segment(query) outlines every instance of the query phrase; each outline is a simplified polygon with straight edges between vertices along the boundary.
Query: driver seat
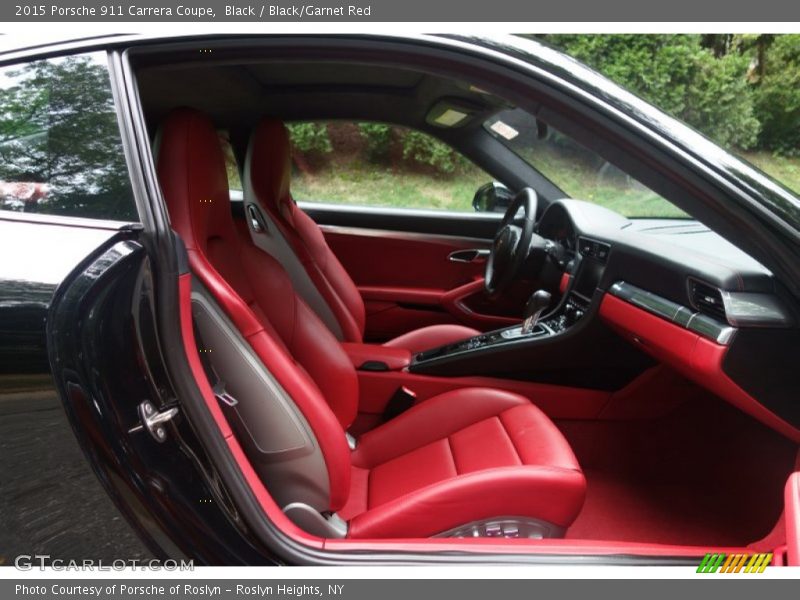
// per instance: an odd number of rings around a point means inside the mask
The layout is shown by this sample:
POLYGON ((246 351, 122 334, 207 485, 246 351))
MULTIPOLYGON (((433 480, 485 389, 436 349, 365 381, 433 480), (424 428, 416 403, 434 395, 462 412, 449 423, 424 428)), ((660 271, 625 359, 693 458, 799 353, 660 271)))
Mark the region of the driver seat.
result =
MULTIPOLYGON (((246 156, 243 182, 245 209, 249 213, 248 205, 255 204, 259 206, 266 221, 263 232, 255 232, 249 228, 252 243, 278 260, 288 272, 297 291, 338 339, 343 342, 363 343, 366 320, 365 304, 356 285, 328 245, 320 228, 293 200, 290 189, 291 169, 291 145, 287 129, 281 121, 273 118, 264 118, 258 125, 251 137, 246 156)), ((433 325, 414 330, 385 343, 386 346, 406 349, 414 353, 465 339, 480 334, 475 329, 459 325, 433 325)))

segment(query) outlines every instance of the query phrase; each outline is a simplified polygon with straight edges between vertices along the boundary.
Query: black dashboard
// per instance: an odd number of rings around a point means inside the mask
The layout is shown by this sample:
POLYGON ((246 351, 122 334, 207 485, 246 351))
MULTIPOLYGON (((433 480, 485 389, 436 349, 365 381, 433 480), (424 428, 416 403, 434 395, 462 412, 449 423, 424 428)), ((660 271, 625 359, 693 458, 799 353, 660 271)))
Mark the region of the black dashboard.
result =
POLYGON ((538 224, 538 235, 564 244, 567 251, 575 254, 581 236, 610 244, 611 252, 608 271, 604 276, 602 290, 619 278, 676 302, 692 305, 687 277, 730 292, 759 294, 777 297, 776 285, 772 274, 757 262, 715 233, 696 221, 681 219, 630 219, 591 203, 575 200, 560 200, 547 207, 538 224))
MULTIPOLYGON (((797 383, 794 373, 800 357, 800 330, 793 300, 784 294, 772 274, 755 260, 697 221, 685 219, 627 219, 596 205, 576 200, 563 200, 548 206, 538 225, 538 233, 545 237, 553 236, 558 243, 566 236, 573 240, 564 248, 574 256, 571 266, 573 280, 565 302, 589 298, 593 291, 595 301, 607 294, 661 319, 668 324, 712 342, 716 348, 725 347, 720 373, 702 373, 703 378, 728 379, 734 384, 724 388, 737 396, 737 403, 747 402, 735 390, 736 385, 776 416, 791 429, 800 429, 800 402, 796 393, 797 383)), ((666 336, 652 344, 670 344, 666 336)), ((678 364, 691 372, 695 364, 678 364)))
POLYGON ((548 205, 537 225, 537 234, 559 246, 557 253, 569 276, 559 303, 543 318, 537 334, 522 337, 512 329, 484 334, 461 343, 418 354, 411 363, 410 371, 447 376, 478 374, 608 390, 620 389, 649 366, 663 361, 767 424, 800 441, 800 410, 795 373, 800 357, 800 332, 794 299, 786 295, 770 271, 699 222, 686 219, 628 219, 601 206, 567 198, 548 205), (673 346, 689 343, 684 352, 673 346))

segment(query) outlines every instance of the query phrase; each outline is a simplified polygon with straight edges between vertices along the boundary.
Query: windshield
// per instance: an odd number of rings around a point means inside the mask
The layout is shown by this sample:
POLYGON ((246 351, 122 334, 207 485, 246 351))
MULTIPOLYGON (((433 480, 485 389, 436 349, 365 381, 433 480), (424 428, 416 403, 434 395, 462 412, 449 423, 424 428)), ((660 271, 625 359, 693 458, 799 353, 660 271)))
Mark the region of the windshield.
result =
POLYGON ((572 198, 593 202, 628 217, 671 218, 689 218, 685 213, 665 199, 600 156, 554 128, 543 123, 522 109, 514 108, 497 113, 483 124, 486 130, 572 198))

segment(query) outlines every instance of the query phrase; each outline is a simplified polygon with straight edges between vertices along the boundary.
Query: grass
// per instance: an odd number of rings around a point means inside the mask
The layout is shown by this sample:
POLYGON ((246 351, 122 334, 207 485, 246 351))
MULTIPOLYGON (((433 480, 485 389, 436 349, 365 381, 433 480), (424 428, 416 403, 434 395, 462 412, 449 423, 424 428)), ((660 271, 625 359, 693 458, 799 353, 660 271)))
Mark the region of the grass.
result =
POLYGON ((342 166, 312 174, 296 174, 291 185, 295 199, 302 200, 374 206, 420 208, 467 212, 473 211, 472 200, 476 190, 491 178, 474 168, 454 175, 435 175, 413 172, 395 172, 391 169, 350 165, 346 168, 342 166))
MULTIPOLYGON (((476 168, 468 168, 458 173, 448 175, 401 171, 359 163, 341 163, 311 174, 295 173, 292 186, 293 194, 298 200, 373 206, 433 209, 472 213, 472 199, 476 189, 492 178, 476 168)), ((682 211, 643 186, 612 170, 587 168, 578 161, 569 161, 555 155, 547 156, 538 155, 537 166, 559 184, 572 197, 594 202, 629 217, 680 217, 685 215, 682 211)), ((800 158, 779 157, 767 152, 747 152, 740 155, 794 191, 800 194, 800 158)), ((230 179, 238 179, 234 169, 230 179)))
POLYGON ((740 152, 740 155, 745 159, 780 182, 796 194, 800 196, 800 157, 791 158, 787 157, 776 156, 771 153, 763 151, 757 152, 740 152))
MULTIPOLYGON (((473 212, 472 199, 477 189, 492 178, 477 168, 468 168, 454 174, 445 175, 403 171, 396 172, 389 168, 377 168, 372 165, 351 164, 343 164, 311 174, 296 173, 292 185, 294 197, 299 200, 374 206, 418 208, 468 212, 473 212)), ((628 216, 681 217, 684 213, 641 185, 622 177, 600 174, 567 161, 552 159, 548 169, 543 171, 550 174, 573 197, 595 202, 628 216)))
POLYGON ((621 171, 608 163, 593 166, 587 162, 586 157, 594 155, 583 152, 570 152, 562 148, 557 148, 542 145, 531 151, 528 157, 523 150, 523 157, 553 181, 571 197, 592 202, 629 217, 686 217, 685 213, 646 187, 626 175, 621 171))

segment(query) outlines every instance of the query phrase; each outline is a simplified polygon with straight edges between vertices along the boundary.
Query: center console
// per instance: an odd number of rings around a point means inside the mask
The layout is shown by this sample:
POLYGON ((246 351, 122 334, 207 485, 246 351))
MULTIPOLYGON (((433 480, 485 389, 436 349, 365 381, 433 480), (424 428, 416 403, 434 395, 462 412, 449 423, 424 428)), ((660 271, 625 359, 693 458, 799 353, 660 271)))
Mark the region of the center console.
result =
POLYGON ((609 244, 581 237, 578 240, 578 257, 576 271, 559 304, 552 310, 538 321, 530 332, 526 333, 521 326, 511 327, 485 333, 457 342, 418 353, 412 357, 409 367, 410 372, 424 372, 437 364, 463 359, 487 352, 510 350, 542 344, 553 341, 566 334, 584 320, 591 309, 592 301, 601 279, 610 251, 609 244))

